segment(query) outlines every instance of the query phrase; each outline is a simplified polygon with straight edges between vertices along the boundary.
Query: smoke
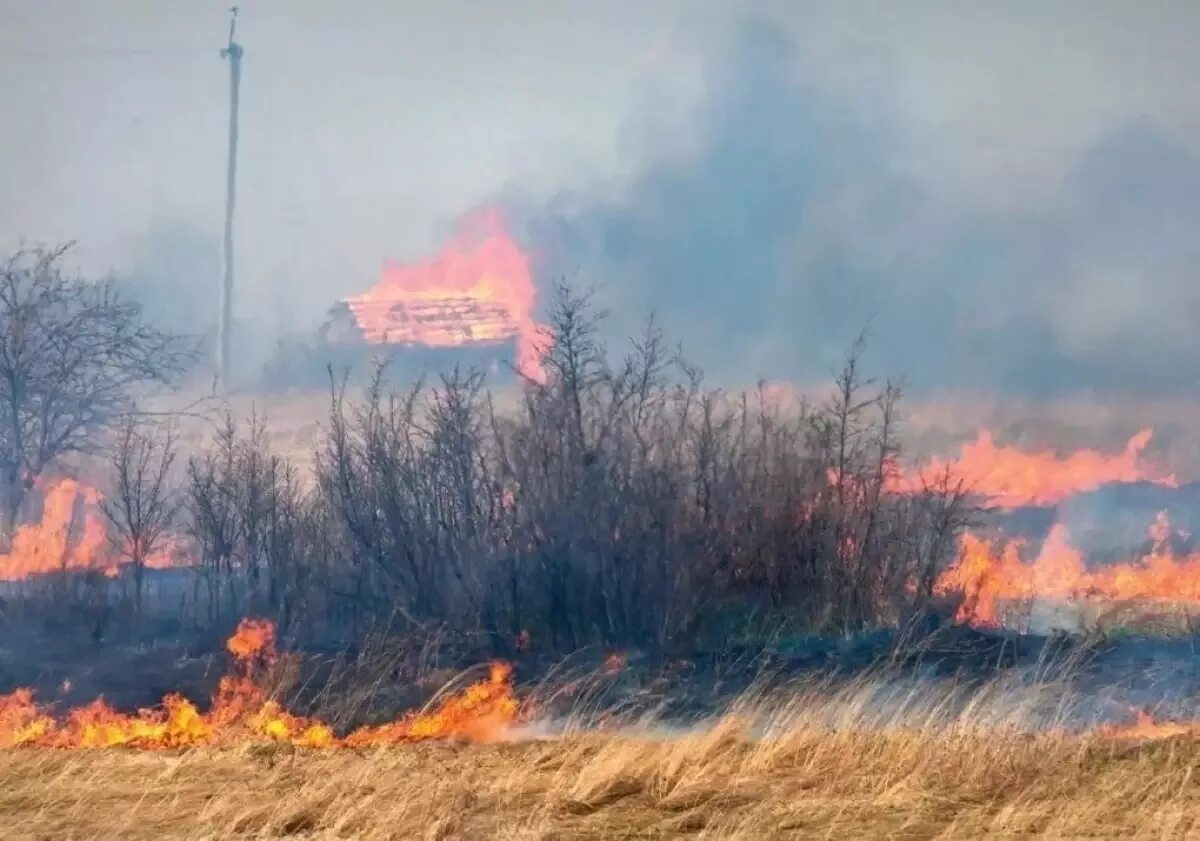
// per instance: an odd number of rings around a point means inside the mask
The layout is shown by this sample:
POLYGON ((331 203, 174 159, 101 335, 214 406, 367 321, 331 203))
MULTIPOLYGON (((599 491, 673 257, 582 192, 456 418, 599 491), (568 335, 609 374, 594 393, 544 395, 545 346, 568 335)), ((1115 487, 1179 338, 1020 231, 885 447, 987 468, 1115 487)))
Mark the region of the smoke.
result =
MULTIPOLYGON (((201 370, 211 371, 215 342, 221 272, 221 252, 218 238, 179 215, 155 215, 134 245, 127 269, 115 273, 114 285, 119 294, 140 304, 145 318, 159 328, 181 335, 195 337, 201 354, 201 370)), ((284 337, 303 330, 306 322, 280 310, 252 299, 235 310, 232 351, 235 380, 243 382, 254 380, 284 337)), ((279 287, 279 296, 284 294, 284 283, 274 281, 269 285, 279 287)))
POLYGON ((1200 288, 1193 282, 1200 252, 1194 234, 1200 220, 1200 159, 1147 121, 1112 124, 1067 165, 1063 178, 1028 201, 973 195, 931 162, 940 154, 901 116, 903 109, 886 84, 853 102, 809 81, 804 53, 773 25, 744 25, 708 65, 704 96, 683 131, 663 130, 664 120, 637 114, 628 121, 626 136, 641 139, 628 163, 636 175, 625 182, 563 192, 547 201, 512 193, 505 202, 538 259, 543 280, 559 275, 598 285, 613 311, 613 336, 627 335, 648 310, 656 311, 690 357, 718 379, 743 383, 755 376, 804 380, 825 375, 864 325, 887 372, 908 376, 918 387, 976 388, 1042 398, 1079 391, 1168 393, 1195 386, 1200 377, 1200 338, 1192 326, 1200 309, 1200 288))
POLYGON ((217 312, 216 297, 221 255, 219 242, 182 219, 161 216, 154 219, 143 237, 139 239, 128 270, 117 274, 115 284, 118 291, 141 304, 143 315, 161 329, 183 334, 207 335, 215 331, 217 312))
MULTIPOLYGON (((506 172, 519 184, 500 196, 511 223, 539 262, 539 288, 560 275, 598 288, 618 341, 654 310, 688 355, 718 381, 741 386, 759 376, 797 381, 823 380, 861 328, 869 329, 871 369, 908 377, 916 387, 1043 399, 1071 392, 1187 394, 1200 380, 1200 294, 1193 281, 1200 251, 1194 243, 1200 215, 1200 156, 1165 121, 1194 122, 1181 72, 1163 70, 1192 50, 1175 36, 1190 29, 1182 14, 1134 15, 1115 5, 1087 20, 1062 12, 955 13, 937 4, 917 4, 900 15, 883 6, 862 17, 777 3, 781 24, 754 22, 731 28, 706 52, 698 82, 685 44, 666 50, 687 65, 685 96, 672 89, 671 67, 649 71, 619 133, 619 161, 611 166, 577 148, 581 138, 609 137, 619 79, 594 111, 546 94, 545 109, 567 126, 547 135, 538 119, 518 109, 500 120, 472 97, 453 107, 453 133, 500 149, 502 129, 518 131, 527 154, 490 158, 486 173, 471 168, 476 149, 456 150, 433 131, 426 148, 398 142, 421 133, 398 114, 441 115, 372 89, 342 99, 327 91, 329 141, 297 143, 299 159, 276 153, 287 145, 267 129, 281 124, 299 138, 312 137, 310 123, 248 122, 235 334, 254 344, 237 358, 250 375, 285 336, 311 337, 335 299, 368 289, 385 259, 418 260, 437 251, 437 232, 452 232, 452 211, 494 191, 506 172), (349 165, 360 156, 325 153, 361 145, 372 151, 370 168, 349 165)), ((140 287, 167 320, 215 310, 218 239, 201 253, 183 243, 171 253, 164 230, 151 229, 139 274, 158 274, 162 288, 140 287)), ((573 91, 572 101, 598 99, 596 75, 609 65, 588 59, 551 87, 573 91)), ((220 208, 219 192, 184 210, 213 232, 220 208)), ((506 76, 468 88, 490 103, 506 76)), ((267 96, 261 66, 247 96, 267 96)), ((162 169, 207 172, 188 159, 162 169)), ((200 187, 179 181, 177 193, 192 196, 200 187)))

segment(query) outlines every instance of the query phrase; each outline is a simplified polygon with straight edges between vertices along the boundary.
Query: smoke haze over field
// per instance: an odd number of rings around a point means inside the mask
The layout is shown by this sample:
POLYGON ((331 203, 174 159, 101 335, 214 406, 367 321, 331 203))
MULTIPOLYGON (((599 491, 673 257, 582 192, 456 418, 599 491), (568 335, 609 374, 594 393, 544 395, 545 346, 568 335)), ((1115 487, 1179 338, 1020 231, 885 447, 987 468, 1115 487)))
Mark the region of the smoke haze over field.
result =
MULTIPOLYGON (((1200 285, 1200 101, 1193 95, 1200 10, 1188 3, 1065 2, 1048 4, 698 2, 567 4, 383 3, 249 2, 243 3, 238 35, 245 48, 239 200, 239 318, 259 336, 311 330, 333 299, 369 288, 386 258, 417 259, 433 252, 460 213, 500 202, 548 278, 559 273, 599 288, 615 336, 630 333, 652 308, 696 362, 723 381, 743 383, 755 376, 808 380, 826 373, 864 323, 871 329, 875 361, 921 386, 988 389, 1042 397, 1078 390, 1177 393, 1200 381, 1200 285)), ((81 269, 130 275, 161 317, 184 320, 214 302, 223 183, 226 77, 217 53, 225 33, 225 2, 1 2, 0 97, 10 117, 0 145, 0 244, 78 239, 81 269)))

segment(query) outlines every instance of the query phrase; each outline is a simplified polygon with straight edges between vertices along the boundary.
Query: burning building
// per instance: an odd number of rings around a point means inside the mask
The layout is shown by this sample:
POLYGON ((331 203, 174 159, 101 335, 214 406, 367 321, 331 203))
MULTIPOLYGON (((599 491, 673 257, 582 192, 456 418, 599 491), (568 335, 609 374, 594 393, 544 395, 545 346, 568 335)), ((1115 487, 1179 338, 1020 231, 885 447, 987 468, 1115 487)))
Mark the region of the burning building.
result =
POLYGON ((457 363, 491 370, 511 366, 523 376, 537 378, 540 370, 537 342, 539 328, 533 318, 535 293, 528 257, 509 234, 498 212, 486 212, 470 217, 455 237, 430 260, 414 263, 387 262, 377 283, 366 292, 343 299, 332 308, 320 334, 323 345, 338 351, 386 351, 417 368, 442 367, 444 363, 457 363))

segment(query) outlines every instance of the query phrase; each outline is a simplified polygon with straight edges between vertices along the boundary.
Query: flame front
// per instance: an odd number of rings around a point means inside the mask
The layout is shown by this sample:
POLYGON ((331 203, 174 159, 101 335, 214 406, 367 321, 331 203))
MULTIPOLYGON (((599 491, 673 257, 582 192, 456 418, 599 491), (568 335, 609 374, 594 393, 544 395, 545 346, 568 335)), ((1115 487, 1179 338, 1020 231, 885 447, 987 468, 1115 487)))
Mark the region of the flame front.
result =
POLYGON ((57 716, 37 702, 31 689, 22 688, 0 698, 0 747, 88 748, 122 746, 143 749, 159 749, 258 742, 284 742, 300 746, 321 748, 387 745, 434 739, 460 739, 485 743, 499 739, 517 716, 517 703, 513 693, 511 669, 507 664, 493 664, 488 679, 475 683, 431 709, 410 713, 386 724, 359 728, 340 739, 325 722, 292 714, 267 695, 260 682, 261 672, 277 660, 274 625, 268 621, 244 619, 226 645, 235 658, 233 671, 221 679, 209 711, 203 714, 189 699, 173 694, 164 698, 160 707, 127 714, 116 711, 100 699, 57 716))
POLYGON ((412 344, 438 348, 516 341, 518 370, 527 377, 541 379, 540 330, 534 319, 535 289, 527 256, 509 234, 499 211, 487 211, 469 218, 460 233, 431 260, 413 264, 387 263, 379 282, 366 293, 345 299, 366 342, 373 344, 412 344))
POLYGON ((1061 457, 1050 451, 1027 452, 1015 447, 997 445, 989 431, 980 429, 975 440, 964 445, 959 457, 952 461, 935 460, 920 470, 895 476, 888 487, 897 492, 918 492, 933 483, 949 469, 952 476, 962 480, 991 506, 1009 509, 1029 505, 1053 505, 1074 494, 1095 489, 1107 483, 1146 481, 1169 487, 1178 486, 1175 476, 1143 463, 1142 452, 1152 439, 1152 430, 1146 428, 1130 438, 1122 453, 1108 454, 1089 449, 1080 449, 1061 457))
POLYGON ((941 595, 957 595, 962 599, 955 619, 979 627, 997 627, 1002 624, 1005 605, 1025 603, 1036 597, 1065 600, 1103 600, 1200 604, 1200 551, 1179 555, 1170 546, 1170 526, 1165 513, 1161 511, 1149 531, 1151 550, 1126 562, 1089 570, 1081 553, 1071 544, 1064 525, 1054 524, 1033 561, 1025 564, 1020 556, 1027 543, 1019 539, 993 543, 970 533, 963 534, 958 560, 938 579, 934 590, 941 595))

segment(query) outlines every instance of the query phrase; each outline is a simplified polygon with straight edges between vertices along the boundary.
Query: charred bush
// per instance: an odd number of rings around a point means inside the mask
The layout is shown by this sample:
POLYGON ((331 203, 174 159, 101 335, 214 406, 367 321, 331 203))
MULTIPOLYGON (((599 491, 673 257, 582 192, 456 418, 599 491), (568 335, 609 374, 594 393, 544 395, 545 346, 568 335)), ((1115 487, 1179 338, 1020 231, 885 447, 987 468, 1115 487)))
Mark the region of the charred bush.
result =
POLYGON ((191 510, 214 621, 251 608, 274 610, 300 634, 353 636, 378 623, 401 620, 413 629, 485 634, 500 650, 520 639, 563 650, 603 641, 665 650, 695 644, 699 638, 749 632, 754 625, 849 631, 898 622, 929 596, 936 572, 953 551, 966 514, 963 490, 949 481, 920 495, 889 493, 888 481, 897 459, 900 386, 873 383, 860 374, 861 342, 853 347, 827 401, 786 406, 765 386, 752 395, 731 395, 709 389, 652 322, 618 361, 598 339, 599 313, 587 298, 564 286, 557 289, 545 334, 542 377, 524 381, 517 404, 500 406, 479 372, 457 370, 399 392, 389 386, 381 364, 358 399, 349 398, 344 381, 333 383, 329 416, 310 483, 270 453, 260 420, 242 433, 230 419, 210 453, 189 465, 191 510))

